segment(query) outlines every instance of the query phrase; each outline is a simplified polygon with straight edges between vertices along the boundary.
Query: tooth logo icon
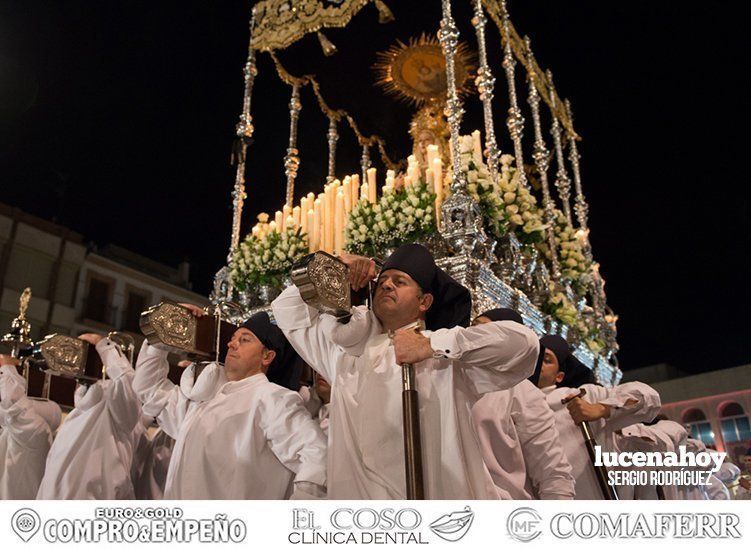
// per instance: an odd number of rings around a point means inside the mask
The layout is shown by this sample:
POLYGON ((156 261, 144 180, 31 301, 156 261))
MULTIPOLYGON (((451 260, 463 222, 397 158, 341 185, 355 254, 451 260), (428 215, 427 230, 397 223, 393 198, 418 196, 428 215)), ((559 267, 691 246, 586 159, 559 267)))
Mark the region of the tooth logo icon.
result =
POLYGON ((463 511, 455 512, 441 516, 429 525, 432 532, 444 540, 452 542, 462 539, 471 526, 474 518, 474 513, 467 505, 463 511))
POLYGON ((24 542, 28 542, 37 532, 39 530, 41 521, 39 516, 34 510, 27 508, 21 508, 12 516, 11 525, 13 530, 24 542))

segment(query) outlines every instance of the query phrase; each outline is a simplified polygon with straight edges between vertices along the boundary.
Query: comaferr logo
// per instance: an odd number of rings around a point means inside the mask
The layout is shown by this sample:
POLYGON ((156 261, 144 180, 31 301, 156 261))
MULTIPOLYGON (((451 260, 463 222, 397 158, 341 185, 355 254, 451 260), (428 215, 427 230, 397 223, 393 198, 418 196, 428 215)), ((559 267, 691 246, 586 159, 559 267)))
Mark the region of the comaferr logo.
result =
POLYGON ((508 533, 513 539, 523 542, 528 542, 537 538, 542 532, 541 526, 542 520, 540 515, 532 508, 525 507, 514 510, 509 516, 506 524, 508 533))
POLYGON ((678 539, 689 538, 712 539, 736 539, 742 537, 739 530, 740 522, 739 516, 733 513, 673 513, 637 514, 621 513, 617 514, 603 513, 558 513, 551 519, 550 526, 551 532, 556 538, 565 539, 574 537, 583 539, 602 538, 628 539, 641 538, 650 539, 671 538, 678 539))
POLYGON ((462 539, 471 527, 474 517, 474 513, 469 506, 465 506, 464 510, 443 515, 429 525, 432 532, 444 540, 453 542, 462 539))

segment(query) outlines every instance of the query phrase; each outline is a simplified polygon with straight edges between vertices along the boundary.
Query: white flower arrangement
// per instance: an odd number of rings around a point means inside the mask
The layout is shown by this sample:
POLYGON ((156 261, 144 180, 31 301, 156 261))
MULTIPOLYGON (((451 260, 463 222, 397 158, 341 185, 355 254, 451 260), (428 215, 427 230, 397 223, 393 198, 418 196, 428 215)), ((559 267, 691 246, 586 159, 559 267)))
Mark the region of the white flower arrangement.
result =
MULTIPOLYGON (((521 243, 527 245, 538 243, 543 240, 545 225, 535 197, 520 182, 520 175, 517 169, 513 167, 514 157, 507 154, 501 156, 499 178, 497 182, 491 180, 488 168, 481 158, 477 158, 473 153, 471 136, 462 136, 460 143, 460 166, 466 175, 468 192, 479 203, 486 225, 494 237, 499 238, 511 231, 515 233, 521 243)), ((444 183, 447 187, 446 194, 450 194, 450 184, 453 178, 453 171, 448 169, 444 183)))
POLYGON ((243 291, 263 285, 270 285, 281 288, 283 278, 287 276, 293 264, 307 254, 309 249, 306 234, 302 233, 301 229, 291 227, 283 232, 271 231, 260 237, 250 234, 241 242, 232 259, 230 270, 230 274, 237 289, 243 291))
POLYGON ((579 314, 575 306, 563 292, 557 291, 555 285, 551 284, 551 293, 547 303, 543 308, 546 313, 570 327, 575 327, 579 318, 579 314))
MULTIPOLYGON (((561 210, 555 209, 554 234, 562 278, 569 281, 577 295, 585 295, 587 277, 591 267, 584 254, 582 241, 578 232, 571 225, 561 210)), ((537 245, 549 262, 552 258, 547 242, 542 242, 537 245)))
POLYGON ((385 250, 407 243, 414 242, 436 232, 435 205, 435 195, 423 180, 398 190, 392 189, 385 192, 376 204, 371 204, 366 200, 360 200, 350 212, 345 228, 345 248, 348 252, 369 256, 382 255, 385 250))

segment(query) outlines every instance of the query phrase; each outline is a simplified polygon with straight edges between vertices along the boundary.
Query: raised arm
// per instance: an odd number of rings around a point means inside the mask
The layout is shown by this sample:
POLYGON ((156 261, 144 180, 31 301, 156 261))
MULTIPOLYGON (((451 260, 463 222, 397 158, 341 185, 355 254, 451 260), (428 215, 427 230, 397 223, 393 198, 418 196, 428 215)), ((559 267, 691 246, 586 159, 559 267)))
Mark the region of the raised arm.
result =
POLYGON ((141 404, 133 388, 134 371, 132 365, 119 346, 107 338, 102 338, 94 345, 101 358, 110 381, 110 386, 106 401, 107 407, 114 422, 124 432, 131 432, 135 427, 141 415, 141 404))
POLYGON ((471 386, 478 395, 512 387, 533 373, 539 351, 538 339, 531 329, 510 321, 499 321, 466 328, 459 327, 438 330, 430 334, 429 339, 434 355, 454 360, 461 369, 471 386))
MULTIPOLYGON (((32 449, 44 449, 49 447, 52 439, 52 433, 49 423, 40 415, 32 402, 25 394, 25 379, 17 373, 16 366, 8 362, 0 366, 0 425, 19 446, 32 449)), ((57 416, 59 424, 59 407, 54 403, 50 403, 50 416, 54 412, 53 407, 57 408, 57 416)))
POLYGON ((322 497, 325 493, 326 479, 326 462, 327 442, 318 425, 303 406, 302 400, 298 394, 284 389, 274 389, 262 398, 264 409, 261 415, 261 425, 271 450, 283 465, 294 473, 295 491, 301 491, 311 495, 322 497))
POLYGON ((528 475, 534 486, 540 499, 573 499, 575 495, 574 478, 571 473, 572 469, 560 442, 553 412, 548 405, 542 392, 530 382, 525 380, 513 389, 512 406, 512 416, 520 441, 528 475))
POLYGON ((134 391, 143 405, 143 413, 157 418, 158 423, 167 434, 173 438, 177 438, 178 432, 187 411, 187 401, 181 393, 180 388, 168 379, 169 365, 167 358, 169 352, 150 345, 145 340, 136 361, 136 369, 133 384, 134 391))
POLYGON ((332 339, 331 335, 336 328, 337 321, 333 316, 320 314, 317 310, 307 305, 302 298, 297 287, 289 286, 271 303, 275 321, 293 347, 304 361, 328 380, 333 383, 335 376, 335 368, 337 360, 344 352, 332 339))
POLYGON ((587 383, 578 389, 570 389, 570 395, 576 395, 582 388, 585 392, 583 398, 577 398, 569 399, 566 405, 573 421, 578 424, 586 420, 597 431, 605 430, 612 433, 639 422, 649 422, 656 416, 661 406, 659 394, 646 384, 639 382, 631 382, 612 387, 604 387, 587 383))

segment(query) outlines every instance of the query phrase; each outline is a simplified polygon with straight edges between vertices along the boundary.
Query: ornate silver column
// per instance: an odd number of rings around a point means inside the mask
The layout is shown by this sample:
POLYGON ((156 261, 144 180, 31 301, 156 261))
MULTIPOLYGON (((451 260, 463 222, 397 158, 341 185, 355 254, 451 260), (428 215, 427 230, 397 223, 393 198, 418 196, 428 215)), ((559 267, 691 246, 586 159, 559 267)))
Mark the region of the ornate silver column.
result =
POLYGON ((507 121, 507 125, 514 147, 514 152, 516 167, 519 172, 520 184, 526 188, 529 188, 524 168, 522 141, 524 122, 524 118, 518 105, 518 101, 515 78, 515 71, 516 61, 512 52, 508 13, 506 7, 505 0, 501 0, 502 22, 502 35, 504 51, 504 55, 502 64, 505 71, 509 96, 509 105, 507 121))
POLYGON ((548 247, 549 245, 552 271, 552 278, 557 282, 560 278, 561 273, 557 255, 554 227, 555 221, 554 203, 550 194, 547 172, 550 162, 550 154, 546 148, 543 140, 539 108, 540 96, 533 78, 533 56, 529 37, 525 37, 529 91, 528 102, 532 111, 534 134, 534 148, 533 157, 540 179, 542 190, 545 219, 548 226, 546 230, 548 247))
POLYGON ((362 146, 361 165, 361 182, 367 182, 367 170, 372 166, 372 162, 370 156, 370 142, 364 139, 361 139, 362 146))
MULTIPOLYGON (((257 72, 255 50, 252 43, 255 20, 255 8, 253 8, 249 28, 249 41, 247 61, 243 71, 244 75, 244 92, 242 109, 236 129, 237 140, 237 148, 235 152, 236 170, 235 181, 232 193, 233 214, 231 230, 231 239, 227 259, 228 266, 239 244, 243 204, 246 197, 245 190, 245 169, 247 148, 254 131, 251 113, 251 101, 254 82, 257 72)), ((216 299, 224 298, 230 299, 233 291, 233 282, 224 268, 216 275, 224 279, 227 294, 216 299)))
MULTIPOLYGON (((583 195, 580 170, 579 156, 576 143, 576 135, 570 130, 568 131, 569 157, 572 167, 576 195, 574 209, 580 228, 587 233, 587 247, 589 250, 588 223, 588 205, 583 195)), ((573 128, 573 116, 570 102, 567 98, 564 102, 572 128, 573 128)))
POLYGON ((550 88, 551 114, 552 118, 551 133, 553 138, 556 155, 556 159, 557 167, 555 185, 562 203, 563 212, 567 219, 569 224, 573 226, 571 213, 570 200, 571 181, 567 173, 563 151, 561 133, 561 128, 556 113, 556 95, 552 73, 549 69, 546 74, 550 88))
POLYGON ((285 204, 291 208, 293 203, 294 195, 294 185, 300 161, 299 156, 299 152, 296 145, 297 141, 297 130, 299 115, 302 107, 300 99, 300 91, 301 83, 296 81, 292 86, 292 93, 289 104, 290 116, 290 121, 289 144, 284 160, 285 175, 287 179, 286 192, 286 200, 285 204))
POLYGON ((447 89, 446 113, 450 131, 450 143, 453 177, 451 185, 451 195, 444 202, 441 209, 442 215, 440 226, 441 233, 455 253, 461 253, 486 258, 492 249, 482 227, 482 217, 478 203, 468 195, 466 178, 460 164, 460 127, 464 110, 457 93, 455 67, 455 57, 458 46, 459 31, 452 16, 450 0, 442 0, 442 18, 438 35, 445 56, 447 89))
POLYGON ((329 183, 335 179, 336 155, 336 148, 339 137, 337 127, 338 119, 333 116, 329 116, 329 125, 327 133, 327 138, 329 150, 328 151, 328 170, 327 181, 329 183))
POLYGON ((474 0, 474 14, 472 23, 476 31, 480 64, 476 83, 483 106, 483 111, 485 130, 485 138, 487 162, 488 169, 492 180, 496 181, 498 176, 498 162, 500 154, 498 149, 494 126, 492 103, 495 79, 489 66, 487 58, 485 28, 487 21, 482 5, 482 0, 474 0))

